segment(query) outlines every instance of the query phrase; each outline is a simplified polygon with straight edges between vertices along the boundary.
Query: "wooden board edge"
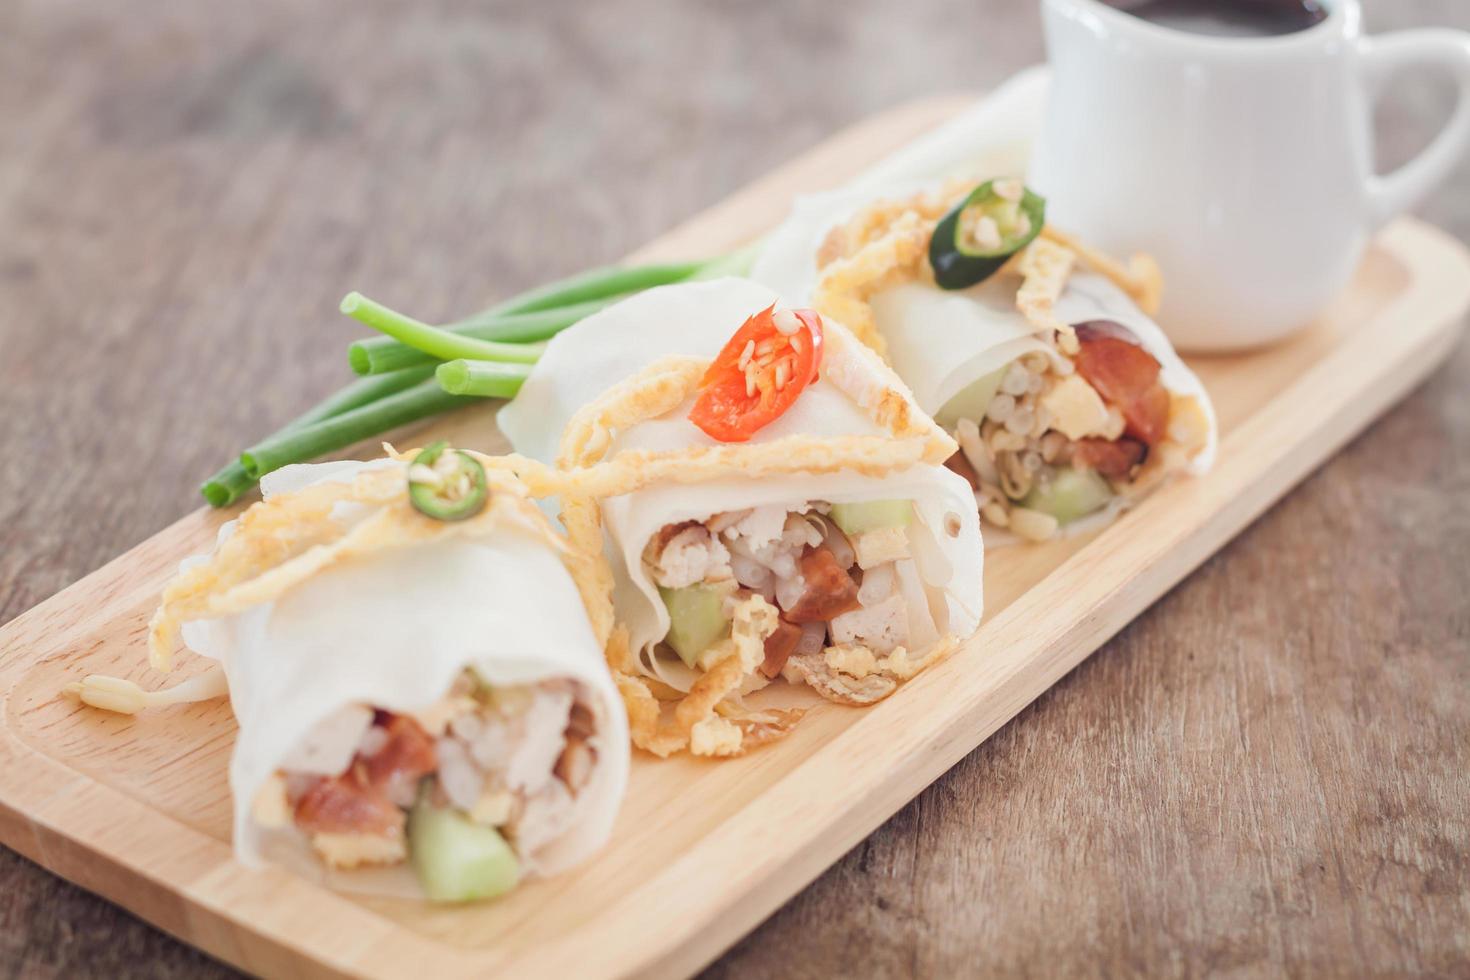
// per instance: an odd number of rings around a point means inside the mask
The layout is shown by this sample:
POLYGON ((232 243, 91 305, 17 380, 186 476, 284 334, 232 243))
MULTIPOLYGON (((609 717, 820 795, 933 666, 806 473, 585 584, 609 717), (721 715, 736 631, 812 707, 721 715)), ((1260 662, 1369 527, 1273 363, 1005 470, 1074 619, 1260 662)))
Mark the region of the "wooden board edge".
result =
POLYGON ((354 903, 274 868, 254 873, 236 864, 230 846, 175 820, 128 795, 69 770, 0 729, 0 842, 60 877, 126 909, 173 936, 253 974, 334 977, 359 975, 365 948, 388 940, 420 961, 443 952, 427 938, 408 932, 354 903), (309 933, 300 924, 310 921, 309 933))

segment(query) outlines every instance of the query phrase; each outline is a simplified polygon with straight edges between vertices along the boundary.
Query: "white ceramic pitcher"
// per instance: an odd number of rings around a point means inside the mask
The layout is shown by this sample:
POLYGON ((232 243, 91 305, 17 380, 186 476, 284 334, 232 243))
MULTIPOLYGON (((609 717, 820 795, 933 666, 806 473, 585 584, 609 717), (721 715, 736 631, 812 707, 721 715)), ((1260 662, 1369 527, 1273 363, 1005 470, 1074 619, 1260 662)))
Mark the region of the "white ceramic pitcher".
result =
POLYGON ((1374 229, 1419 201, 1464 156, 1470 140, 1470 34, 1442 29, 1413 30, 1367 38, 1361 32, 1358 0, 1325 0, 1328 17, 1303 31, 1267 37, 1215 37, 1165 28, 1092 0, 1043 0, 1043 18, 1054 79, 1030 180, 1048 200, 1048 220, 1116 253, 1147 250, 1160 260, 1166 283, 1161 322, 1178 347, 1199 351, 1240 349, 1276 340, 1302 327, 1349 280, 1374 229), (1401 70, 1419 67, 1447 69, 1458 82, 1458 104, 1451 120, 1419 156, 1391 174, 1377 176, 1373 167, 1371 103, 1384 81, 1401 70))

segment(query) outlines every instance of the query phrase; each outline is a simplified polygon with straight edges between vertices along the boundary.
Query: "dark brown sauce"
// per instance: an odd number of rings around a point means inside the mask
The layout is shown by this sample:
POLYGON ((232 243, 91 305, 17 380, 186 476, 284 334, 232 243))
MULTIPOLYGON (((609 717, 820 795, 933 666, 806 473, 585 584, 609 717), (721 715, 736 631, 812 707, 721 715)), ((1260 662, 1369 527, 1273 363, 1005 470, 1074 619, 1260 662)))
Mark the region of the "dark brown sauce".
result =
POLYGON ((1103 0, 1110 6, 1160 26, 1192 33, 1226 37, 1260 37, 1284 35, 1307 29, 1325 20, 1328 14, 1317 0, 1103 0))

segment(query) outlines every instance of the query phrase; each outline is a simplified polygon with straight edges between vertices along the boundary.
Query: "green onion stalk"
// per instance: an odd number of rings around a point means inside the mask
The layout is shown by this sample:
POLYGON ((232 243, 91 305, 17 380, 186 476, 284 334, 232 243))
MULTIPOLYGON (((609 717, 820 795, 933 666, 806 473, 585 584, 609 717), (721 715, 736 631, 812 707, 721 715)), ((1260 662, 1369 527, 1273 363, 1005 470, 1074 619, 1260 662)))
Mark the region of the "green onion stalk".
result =
POLYGON ((340 308, 342 312, 386 335, 441 361, 465 359, 518 363, 534 363, 544 348, 538 344, 521 344, 484 340, 425 324, 393 310, 356 292, 351 292, 342 300, 340 308))
POLYGON ((436 370, 436 378, 442 389, 451 394, 506 399, 514 397, 530 372, 530 365, 508 364, 461 359, 440 364, 436 370))
MULTIPOLYGON (((434 374, 430 365, 359 379, 323 400, 287 424, 278 434, 311 425, 374 402, 424 381, 434 374)), ((200 487, 201 494, 212 507, 224 507, 233 503, 254 486, 257 480, 248 474, 238 458, 222 468, 200 487)))
POLYGON ((383 433, 394 428, 477 401, 475 397, 454 395, 444 390, 435 379, 429 379, 373 402, 309 424, 283 430, 246 450, 239 459, 247 475, 253 480, 284 466, 313 459, 383 433))
POLYGON ((283 466, 308 461, 395 428, 485 398, 514 397, 550 337, 618 300, 656 286, 746 273, 759 247, 757 243, 737 252, 697 262, 602 267, 533 289, 475 315, 442 327, 422 323, 354 292, 342 300, 341 311, 379 332, 380 336, 355 342, 349 349, 349 364, 361 378, 323 401, 244 453, 200 486, 207 503, 220 508, 235 502, 265 474, 283 466))
MULTIPOLYGON (((472 316, 438 329, 476 339, 502 343, 522 343, 543 341, 618 300, 656 286, 747 273, 759 249, 759 241, 739 251, 696 262, 624 267, 603 267, 532 290, 472 316)), ((434 356, 423 347, 389 335, 356 341, 349 348, 349 365, 359 375, 377 374, 432 362, 434 356)))
MULTIPOLYGON (((451 324, 440 329, 464 337, 499 343, 528 343, 546 340, 563 329, 598 311, 613 301, 616 297, 573 304, 559 308, 517 313, 500 313, 490 310, 451 324)), ((437 363, 435 357, 388 334, 356 341, 349 348, 349 364, 355 373, 366 376, 383 374, 407 368, 437 363)))

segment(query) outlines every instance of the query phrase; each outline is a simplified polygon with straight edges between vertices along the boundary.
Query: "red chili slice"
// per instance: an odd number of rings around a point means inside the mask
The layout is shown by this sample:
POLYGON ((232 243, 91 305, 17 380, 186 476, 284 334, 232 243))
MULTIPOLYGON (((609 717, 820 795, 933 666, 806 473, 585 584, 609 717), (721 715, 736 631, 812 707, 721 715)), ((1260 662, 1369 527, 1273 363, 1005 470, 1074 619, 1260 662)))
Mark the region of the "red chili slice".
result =
POLYGON ((1167 430, 1170 402, 1169 394, 1159 379, 1161 367, 1158 361, 1138 343, 1137 338, 1123 326, 1109 321, 1091 321, 1074 327, 1081 347, 1075 361, 1078 373, 1096 389, 1104 400, 1116 406, 1124 416, 1127 434, 1152 447, 1163 439, 1167 430))
POLYGON ((701 380, 699 393, 688 419, 713 439, 723 442, 743 442, 787 411, 806 387, 817 379, 821 359, 823 332, 821 317, 813 310, 792 310, 802 327, 788 336, 775 326, 773 306, 749 317, 717 356, 701 380))

